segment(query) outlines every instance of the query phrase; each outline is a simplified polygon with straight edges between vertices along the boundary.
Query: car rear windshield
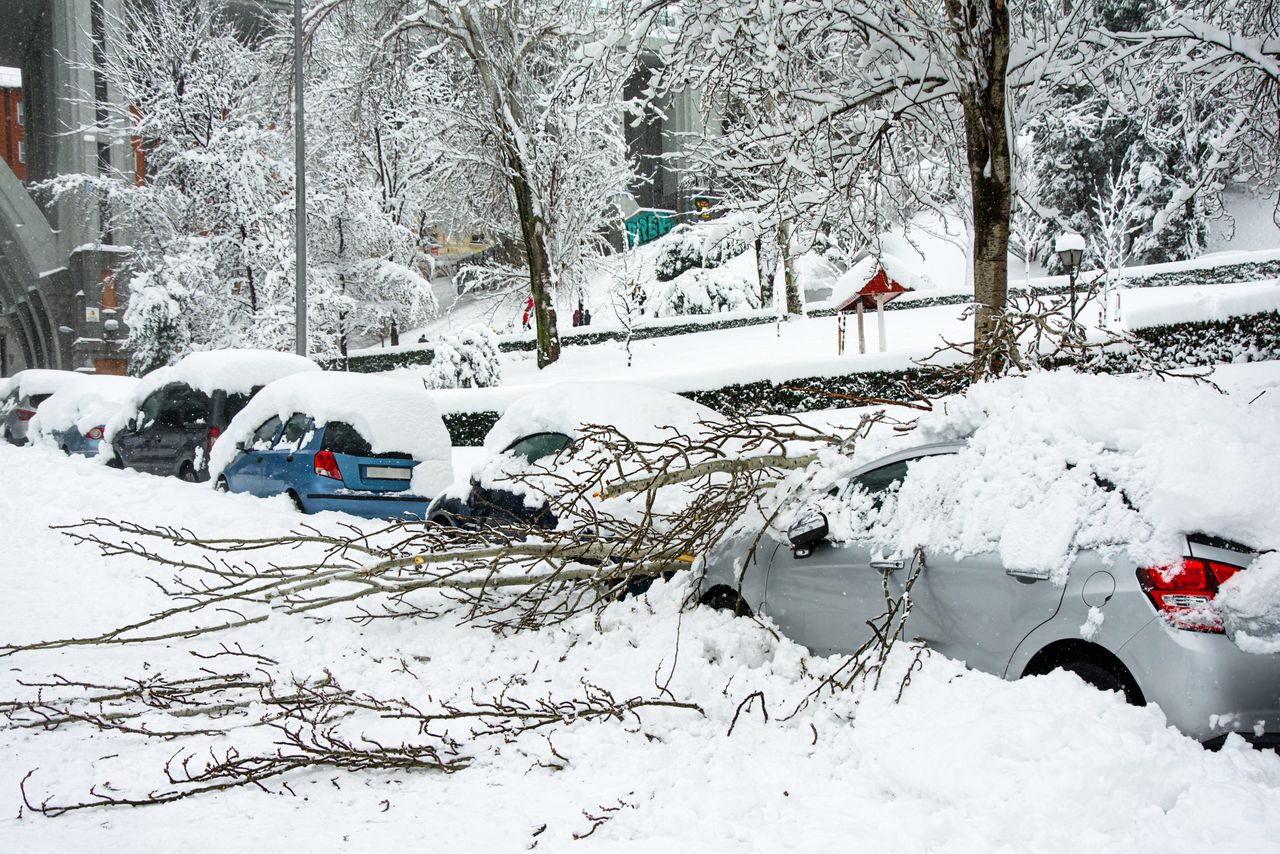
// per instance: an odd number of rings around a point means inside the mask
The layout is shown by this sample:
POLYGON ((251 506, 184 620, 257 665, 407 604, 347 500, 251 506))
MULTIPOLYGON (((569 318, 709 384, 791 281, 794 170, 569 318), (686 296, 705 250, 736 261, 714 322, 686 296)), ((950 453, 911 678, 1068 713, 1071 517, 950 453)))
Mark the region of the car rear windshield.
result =
POLYGON ((409 454, 394 452, 374 453, 370 444, 353 426, 345 422, 336 421, 327 423, 322 441, 322 450, 353 456, 386 459, 413 459, 409 454))
POLYGON ((557 454, 569 446, 572 442, 571 438, 565 434, 550 432, 528 435, 509 445, 506 452, 525 459, 529 463, 557 454))
POLYGON ((157 421, 164 426, 179 427, 200 425, 206 423, 210 416, 211 401, 208 395, 183 384, 175 384, 167 389, 157 421))

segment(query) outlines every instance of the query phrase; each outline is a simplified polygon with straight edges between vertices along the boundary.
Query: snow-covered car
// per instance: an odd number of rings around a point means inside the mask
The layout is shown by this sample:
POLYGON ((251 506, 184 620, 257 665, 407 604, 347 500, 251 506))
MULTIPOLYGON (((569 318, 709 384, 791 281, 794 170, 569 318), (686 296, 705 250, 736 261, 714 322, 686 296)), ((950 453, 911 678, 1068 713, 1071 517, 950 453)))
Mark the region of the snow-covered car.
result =
POLYGON ((208 455, 219 435, 261 387, 285 376, 321 369, 312 360, 294 354, 269 351, 229 349, 188 354, 173 366, 159 368, 142 378, 128 401, 108 423, 99 457, 112 466, 132 468, 154 474, 176 476, 189 481, 208 480, 208 455))
POLYGON ((126 405, 138 383, 135 377, 86 374, 76 376, 63 385, 38 407, 36 414, 29 423, 29 439, 33 445, 44 445, 59 448, 65 453, 91 457, 96 456, 107 423, 122 406, 126 405))
POLYGON ((39 406, 63 385, 79 376, 76 372, 48 369, 27 369, 0 381, 0 436, 13 445, 26 445, 29 425, 39 406))
POLYGON ((513 401, 485 437, 482 457, 467 480, 457 481, 429 505, 427 519, 442 525, 488 527, 519 521, 553 529, 558 522, 543 495, 515 489, 511 476, 553 465, 570 482, 578 477, 570 451, 585 425, 608 425, 635 441, 660 440, 670 435, 668 427, 693 432, 700 423, 721 420, 717 412, 673 393, 633 384, 597 382, 572 382, 553 385, 513 401))
POLYGON ((405 517, 425 518, 428 502, 451 482, 453 476, 451 440, 432 397, 423 389, 404 382, 368 375, 327 372, 295 374, 266 385, 232 421, 211 449, 209 470, 217 489, 263 496, 286 495, 305 513, 334 510, 371 518, 405 517))
POLYGON ((785 634, 819 654, 852 653, 872 636, 870 624, 886 611, 886 596, 911 601, 903 635, 979 670, 1011 679, 1065 669, 1136 704, 1157 704, 1180 731, 1205 742, 1219 742, 1233 732, 1261 745, 1280 746, 1280 552, 1280 417, 1204 389, 1134 379, 1063 374, 986 384, 921 421, 917 444, 835 472, 799 508, 788 528, 768 531, 753 562, 742 560, 753 535, 745 532, 710 555, 703 583, 703 603, 771 618, 785 634))

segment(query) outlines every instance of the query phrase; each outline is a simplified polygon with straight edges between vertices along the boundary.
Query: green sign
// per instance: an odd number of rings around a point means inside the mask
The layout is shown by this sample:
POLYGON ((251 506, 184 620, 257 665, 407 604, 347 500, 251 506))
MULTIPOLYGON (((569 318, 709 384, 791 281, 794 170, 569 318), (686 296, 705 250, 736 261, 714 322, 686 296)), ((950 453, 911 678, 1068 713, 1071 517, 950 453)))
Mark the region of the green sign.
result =
POLYGON ((660 209, 641 209, 626 219, 627 243, 632 247, 646 244, 668 233, 675 224, 675 211, 660 209))

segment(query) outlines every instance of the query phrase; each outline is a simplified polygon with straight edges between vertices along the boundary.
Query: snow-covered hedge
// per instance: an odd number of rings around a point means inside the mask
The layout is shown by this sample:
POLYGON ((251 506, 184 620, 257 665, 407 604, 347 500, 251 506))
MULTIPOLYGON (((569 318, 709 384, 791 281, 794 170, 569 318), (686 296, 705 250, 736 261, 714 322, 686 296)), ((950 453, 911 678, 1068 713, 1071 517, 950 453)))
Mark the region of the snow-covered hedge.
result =
MULTIPOLYGON (((1126 275, 1124 271, 1119 272, 1116 286, 1126 288, 1155 288, 1203 285, 1223 285, 1265 280, 1280 277, 1280 260, 1267 260, 1198 268, 1179 269, 1161 272, 1126 275)), ((905 295, 886 304, 885 311, 891 311, 966 304, 972 301, 971 293, 946 293, 930 296, 924 291, 905 295)), ((1037 285, 1034 290, 1040 294, 1061 294, 1069 292, 1069 283, 1037 285)), ((812 317, 832 316, 834 309, 827 307, 805 312, 812 317)), ((1099 271, 1086 271, 1080 275, 1081 287, 1097 275, 1099 271)), ((1011 281, 1008 286, 1011 292, 1026 291, 1026 285, 1019 281, 1011 281)))

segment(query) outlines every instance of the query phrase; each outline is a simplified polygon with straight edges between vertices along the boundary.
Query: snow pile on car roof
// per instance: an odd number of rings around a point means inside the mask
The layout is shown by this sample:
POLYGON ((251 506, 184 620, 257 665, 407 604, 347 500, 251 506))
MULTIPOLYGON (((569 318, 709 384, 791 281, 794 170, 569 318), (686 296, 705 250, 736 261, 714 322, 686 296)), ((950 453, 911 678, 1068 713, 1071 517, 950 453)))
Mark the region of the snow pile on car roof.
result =
POLYGON ((50 394, 56 391, 66 383, 82 375, 75 372, 50 369, 28 369, 19 372, 13 376, 0 381, 0 398, 5 397, 16 388, 20 397, 50 394))
POLYGON ((1134 560, 1151 565, 1172 561, 1185 553, 1185 533, 1207 533, 1262 550, 1280 546, 1280 414, 1186 381, 1083 375, 1062 371, 979 384, 961 398, 948 399, 921 420, 913 439, 921 443, 966 440, 959 453, 924 458, 910 464, 910 475, 895 493, 833 520, 833 529, 871 537, 885 548, 908 553, 917 546, 957 555, 997 552, 1006 568, 1045 572, 1062 581, 1077 551, 1094 548, 1106 555, 1125 549, 1134 560))
POLYGON ((256 388, 292 374, 321 371, 320 367, 310 359, 295 354, 263 350, 226 349, 189 353, 174 365, 156 369, 142 378, 135 390, 129 405, 122 407, 107 426, 106 437, 108 441, 125 425, 148 395, 170 383, 181 382, 208 395, 220 390, 230 393, 249 394, 256 388))
POLYGON ((234 419, 212 447, 209 466, 212 481, 235 458, 237 442, 247 442, 257 428, 275 416, 285 421, 295 413, 310 415, 318 427, 334 420, 349 423, 368 441, 374 453, 405 453, 417 461, 410 487, 414 493, 430 498, 449 484, 453 477, 451 441, 436 404, 424 389, 402 381, 364 374, 333 372, 307 372, 284 377, 264 387, 234 419))
POLYGON ((666 426, 688 432, 701 421, 723 420, 714 410, 670 392, 634 384, 601 382, 566 382, 552 385, 513 401, 486 436, 483 449, 490 454, 500 453, 517 439, 534 433, 554 432, 576 437, 583 424, 610 425, 630 439, 640 441, 660 440, 671 435, 666 426))
POLYGON ((128 403, 139 381, 134 377, 101 375, 76 375, 41 404, 31 422, 29 435, 33 443, 56 443, 52 433, 73 429, 83 433, 95 427, 104 426, 120 408, 128 403))

